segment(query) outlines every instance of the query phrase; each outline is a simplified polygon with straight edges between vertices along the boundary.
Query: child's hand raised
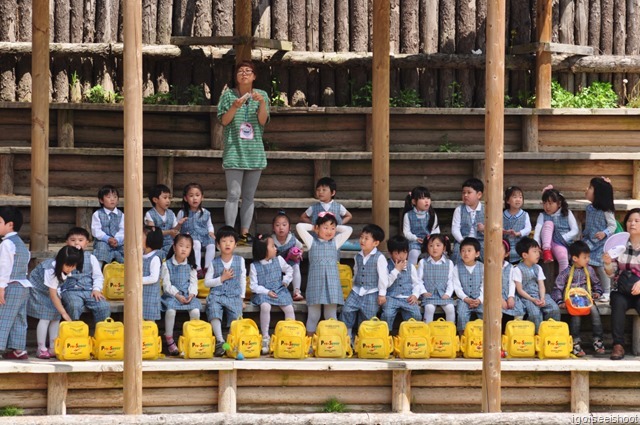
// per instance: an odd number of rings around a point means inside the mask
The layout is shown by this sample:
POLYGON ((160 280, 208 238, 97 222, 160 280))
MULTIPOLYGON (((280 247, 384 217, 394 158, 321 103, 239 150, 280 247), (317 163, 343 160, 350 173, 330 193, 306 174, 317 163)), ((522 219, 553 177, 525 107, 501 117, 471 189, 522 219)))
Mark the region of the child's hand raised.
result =
POLYGON ((230 269, 224 269, 224 270, 221 276, 221 282, 225 282, 225 281, 233 278, 234 276, 234 272, 232 268, 228 268, 230 269))
POLYGON ((277 294, 273 291, 269 291, 268 294, 269 297, 274 298, 278 298, 277 294))
POLYGON ((602 257, 602 258, 604 265, 611 265, 612 261, 613 261, 609 254, 606 252, 605 252, 602 257))
POLYGON ((411 295, 407 300, 410 305, 417 305, 418 303, 418 299, 415 295, 411 295))
POLYGON ((400 272, 406 269, 407 264, 407 260, 400 260, 395 262, 395 269, 400 272))

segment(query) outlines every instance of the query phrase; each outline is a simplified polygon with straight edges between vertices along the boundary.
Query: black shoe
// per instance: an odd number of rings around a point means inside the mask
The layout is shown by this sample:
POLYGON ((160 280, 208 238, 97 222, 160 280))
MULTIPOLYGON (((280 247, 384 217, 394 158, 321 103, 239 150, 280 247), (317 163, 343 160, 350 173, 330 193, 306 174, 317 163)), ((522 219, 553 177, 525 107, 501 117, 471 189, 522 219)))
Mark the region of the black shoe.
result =
POLYGON ((224 356, 226 352, 224 348, 223 349, 224 342, 217 342, 215 346, 214 356, 216 357, 220 357, 224 356))
POLYGON ((246 234, 241 235, 238 241, 238 245, 245 246, 249 246, 253 244, 253 240, 254 240, 253 236, 249 233, 244 233, 246 234))

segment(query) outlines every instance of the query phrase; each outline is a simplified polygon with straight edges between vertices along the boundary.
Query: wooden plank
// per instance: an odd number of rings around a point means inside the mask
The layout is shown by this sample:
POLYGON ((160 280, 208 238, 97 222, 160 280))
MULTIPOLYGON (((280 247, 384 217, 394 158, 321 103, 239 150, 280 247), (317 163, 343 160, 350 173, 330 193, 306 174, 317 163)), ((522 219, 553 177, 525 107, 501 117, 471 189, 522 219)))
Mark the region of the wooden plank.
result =
MULTIPOLYGON (((143 372, 143 389, 158 388, 174 388, 197 387, 217 387, 218 383, 217 371, 174 371, 170 372, 143 372)), ((68 386, 70 390, 83 389, 117 389, 123 387, 123 374, 115 372, 94 372, 89 373, 69 373, 68 386)), ((122 311, 121 301, 119 311, 122 311)))
POLYGON ((326 159, 321 160, 314 160, 314 181, 318 181, 321 177, 331 177, 331 161, 326 159))
POLYGON ((338 387, 350 385, 356 387, 390 387, 392 383, 391 373, 365 373, 357 371, 342 371, 333 373, 329 373, 322 371, 282 371, 278 373, 256 370, 246 371, 238 370, 237 387, 244 387, 248 386, 259 387, 295 387, 299 386, 304 387, 338 387))
POLYGON ((245 41, 239 36, 220 36, 202 37, 180 36, 173 36, 170 40, 170 44, 178 46, 192 46, 197 45, 202 46, 225 45, 238 45, 243 43, 245 41))
POLYGON ((93 212, 93 208, 78 207, 76 210, 76 214, 75 225, 83 228, 90 232, 91 232, 91 225, 93 212))
POLYGON ((14 155, 10 154, 4 154, 0 156, 0 195, 12 195, 14 192, 14 155))
POLYGON ((66 402, 68 387, 67 388, 68 380, 68 373, 52 373, 48 375, 47 398, 47 415, 66 415, 66 402))
POLYGON ((634 199, 640 199, 640 160, 634 160, 632 167, 632 185, 633 183, 631 197, 634 199))
MULTIPOLYGON (((191 388, 181 388, 178 394, 175 388, 162 388, 144 389, 142 392, 142 405, 146 407, 151 406, 190 406, 215 405, 217 402, 216 390, 214 388, 193 387, 191 388)), ((67 397, 67 409, 88 408, 112 408, 116 407, 121 408, 124 402, 123 389, 108 389, 86 390, 82 389, 69 391, 67 397)))
POLYGON ((251 59, 252 14, 251 0, 237 0, 235 4, 234 31, 234 35, 240 38, 239 43, 236 43, 236 64, 251 59))
MULTIPOLYGON (((536 82, 535 95, 536 93, 536 108, 549 108, 551 103, 551 53, 541 49, 536 52, 536 64, 535 68, 536 82)), ((550 43, 552 32, 552 0, 539 0, 536 4, 536 22, 537 40, 541 43, 550 43)))
POLYGON ((174 157, 162 157, 157 159, 157 184, 163 184, 167 186, 173 194, 174 167, 174 157))
MULTIPOLYGON (((542 388, 538 389, 522 388, 504 388, 501 393, 502 405, 514 405, 527 406, 532 410, 536 410, 536 408, 544 408, 547 406, 568 404, 570 400, 570 390, 567 388, 542 388)), ((414 387, 412 390, 412 406, 424 405, 443 405, 443 404, 456 406, 465 405, 477 405, 479 408, 481 401, 481 388, 463 388, 459 387, 439 388, 437 392, 427 388, 418 388, 414 387)))
POLYGON ((59 147, 72 148, 74 145, 74 110, 65 110, 61 109, 57 111, 57 146, 59 147))
MULTIPOLYGON (((610 116, 588 115, 577 116, 573 115, 539 115, 539 125, 540 131, 546 131, 553 130, 570 132, 577 131, 621 131, 626 130, 632 132, 640 131, 640 120, 632 116, 617 116, 614 118, 610 116)), ((635 136, 631 132, 628 136, 635 136)))
POLYGON ((218 397, 217 401, 218 405, 218 412, 223 413, 232 414, 237 412, 237 372, 235 369, 230 371, 220 371, 219 376, 218 397))
POLYGON ((4 396, 4 391, 13 391, 18 388, 21 390, 47 390, 48 378, 46 374, 30 374, 29 379, 25 379, 25 375, 20 373, 9 373, 7 374, 2 374, 2 379, 0 379, 0 398, 4 396))
POLYGON ((254 48, 265 48, 272 49, 280 51, 293 51, 293 43, 289 41, 283 40, 278 40, 263 38, 253 37, 252 44, 254 48))
POLYGON ((522 117, 522 148, 524 152, 538 152, 539 150, 538 145, 539 119, 537 115, 526 115, 522 117))
MULTIPOLYGON (((479 372, 471 371, 412 371, 412 388, 429 387, 435 388, 442 387, 481 387, 481 376, 479 372)), ((511 387, 531 388, 532 387, 545 387, 566 388, 570 387, 570 379, 569 375, 563 372, 538 374, 539 373, 521 372, 506 372, 502 371, 502 388, 511 387)))
POLYGON ((586 131, 577 130, 573 131, 540 131, 540 146, 561 146, 573 148, 580 147, 586 150, 592 150, 599 148, 607 151, 611 151, 613 146, 620 147, 637 147, 640 142, 640 134, 623 131, 586 131), (602 143, 606 140, 606 144, 602 143))
POLYGON ((571 371, 571 413, 587 413, 590 411, 589 406, 589 372, 575 371, 571 371))
POLYGON ((411 412, 411 371, 393 371, 392 374, 393 378, 392 389, 392 412, 405 414, 411 412))
POLYGON ((609 388, 605 389, 597 388, 593 388, 589 393, 589 400, 590 406, 609 406, 632 407, 638 407, 637 401, 640 396, 640 389, 636 388, 626 388, 622 389, 616 388, 609 388))
POLYGON ((620 372, 611 373, 607 372, 591 372, 589 379, 590 387, 592 390, 598 388, 640 388, 640 374, 636 373, 620 372))
POLYGON ((0 397, 3 406, 17 406, 26 409, 30 409, 47 408, 47 390, 29 390, 15 389, 8 391, 3 391, 0 393, 0 397))
POLYGON ((295 405, 322 404, 331 398, 337 398, 341 403, 348 404, 391 404, 391 387, 358 387, 359 391, 355 391, 349 386, 343 387, 286 387, 280 388, 276 391, 265 392, 263 388, 253 387, 239 387, 237 393, 237 401, 239 405, 253 404, 268 405, 295 405), (366 397, 362 398, 365 393, 366 397))
POLYGON ((532 43, 524 44, 511 47, 510 54, 524 54, 535 53, 539 51, 554 53, 561 53, 573 55, 579 55, 590 56, 595 54, 593 47, 559 43, 534 42, 532 43))

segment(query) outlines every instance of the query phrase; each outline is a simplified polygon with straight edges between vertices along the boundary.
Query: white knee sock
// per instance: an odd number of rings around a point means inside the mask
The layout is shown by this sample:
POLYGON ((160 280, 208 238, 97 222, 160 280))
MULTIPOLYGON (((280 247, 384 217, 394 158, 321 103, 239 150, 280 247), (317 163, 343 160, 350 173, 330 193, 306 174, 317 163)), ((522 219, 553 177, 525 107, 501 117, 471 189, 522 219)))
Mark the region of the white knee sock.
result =
POLYGON ((190 309, 189 314, 190 320, 198 320, 200 317, 200 309, 196 308, 191 310, 190 309))
POLYGON ((442 306, 443 309, 445 313, 445 317, 446 321, 455 322, 455 308, 453 304, 447 304, 442 306))
POLYGON ((260 306, 260 327, 263 338, 268 337, 269 335, 270 318, 271 306, 269 303, 261 303, 260 306))
POLYGON ((216 249, 214 244, 210 244, 206 246, 205 259, 204 267, 202 268, 207 268, 211 267, 211 264, 215 256, 216 249))
POLYGON ((298 264, 294 264, 296 265, 292 266, 293 270, 293 279, 292 281, 294 295, 296 292, 300 292, 301 286, 301 278, 300 265, 298 264))
POLYGON ((285 318, 286 319, 290 319, 295 320, 295 315, 293 305, 288 305, 286 306, 282 306, 280 307, 283 312, 284 312, 285 318))
POLYGON ((324 305, 324 318, 325 320, 330 319, 336 319, 337 321, 337 304, 328 304, 324 305))
POLYGON ((193 250, 195 255, 196 269, 199 270, 201 269, 201 255, 202 246, 200 241, 198 240, 193 240, 193 250))
POLYGON ((170 309, 165 312, 165 336, 168 337, 173 338, 175 321, 176 314, 176 310, 170 309))
POLYGON ((435 305, 430 304, 426 304, 424 307, 424 314, 423 318, 425 323, 429 323, 433 321, 435 310, 435 305))
POLYGON ((60 320, 53 320, 49 325, 49 346, 50 350, 53 350, 55 345, 55 340, 58 336, 59 330, 60 320))
POLYGON ((225 340, 223 337, 221 324, 221 320, 219 319, 212 319, 211 323, 215 337, 217 342, 225 342, 225 340))
POLYGON ((421 253, 420 250, 414 249, 413 249, 409 251, 408 259, 408 263, 415 266, 418 262, 418 259, 421 253))
POLYGON ((39 350, 46 350, 46 341, 47 333, 49 328, 50 320, 46 320, 40 319, 37 326, 37 344, 39 350))
MULTIPOLYGON (((313 305, 308 305, 308 314, 307 318, 306 327, 308 333, 312 333, 316 330, 321 314, 322 310, 322 305, 317 304, 313 305)), ((326 309, 325 312, 326 315, 326 309)))

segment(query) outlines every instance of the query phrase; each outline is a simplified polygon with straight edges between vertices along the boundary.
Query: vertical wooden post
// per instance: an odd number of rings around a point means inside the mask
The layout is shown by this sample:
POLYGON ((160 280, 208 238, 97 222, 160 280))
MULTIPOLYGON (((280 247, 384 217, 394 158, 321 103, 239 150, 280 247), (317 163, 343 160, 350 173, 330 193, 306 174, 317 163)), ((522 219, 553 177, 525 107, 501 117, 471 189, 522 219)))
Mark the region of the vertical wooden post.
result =
POLYGON ((502 203, 504 160, 504 90, 505 50, 505 0, 493 0, 488 2, 486 32, 486 45, 487 49, 486 68, 485 161, 485 188, 491 196, 485 197, 486 207, 485 215, 484 310, 482 392, 482 412, 499 412, 501 407, 501 275, 503 258, 502 237, 502 203))
POLYGON ((47 415, 66 415, 66 402, 68 383, 67 373, 51 373, 48 375, 47 396, 47 415))
POLYGON ((126 100, 124 106, 124 159, 125 219, 125 301, 124 318, 126 343, 125 348, 123 385, 124 405, 124 413, 129 415, 142 414, 142 239, 142 221, 138 218, 142 217, 143 151, 142 70, 142 2, 126 1, 124 5, 124 96, 126 100))
POLYGON ((372 152, 373 148, 373 125, 372 114, 365 114, 365 152, 372 152))
POLYGON ((522 115, 522 150, 525 152, 538 152, 539 150, 538 140, 539 136, 538 132, 539 126, 539 119, 537 114, 532 115, 522 115))
POLYGON ((633 167, 632 176, 633 180, 632 193, 632 198, 635 199, 640 199, 640 161, 634 159, 633 163, 633 167))
POLYGON ((411 413, 411 370, 394 370, 392 380, 392 411, 396 413, 411 413))
POLYGON ((552 0, 538 0, 536 10, 537 39, 540 44, 536 53, 536 108, 550 108, 551 104, 551 77, 552 73, 551 64, 551 52, 543 51, 545 43, 551 43, 552 29, 552 0))
POLYGON ((325 177, 331 177, 331 160, 327 159, 315 159, 314 162, 314 182, 317 182, 320 178, 325 177))
POLYGON ((372 99, 373 103, 372 114, 372 133, 373 137, 372 154, 372 214, 373 222, 383 228, 385 235, 389 235, 389 122, 390 64, 390 2, 386 0, 373 0, 373 57, 372 82, 373 86, 372 99))
POLYGON ((93 208, 81 207, 76 207, 76 218, 75 222, 77 227, 83 228, 90 232, 91 230, 91 224, 93 212, 93 208))
POLYGON ((60 147, 70 148, 74 146, 74 110, 59 109, 57 112, 57 146, 60 147))
POLYGON ((242 38, 242 44, 236 45, 236 64, 243 61, 251 60, 252 36, 252 4, 251 0, 236 0, 235 5, 235 35, 242 38))
POLYGON ((212 112, 210 115, 210 137, 211 149, 216 150, 223 150, 224 146, 223 140, 224 128, 220 122, 217 117, 217 113, 212 112))
POLYGON ((49 0, 34 0, 32 17, 32 91, 31 130, 31 145, 32 149, 31 162, 31 218, 30 247, 31 251, 46 251, 48 247, 48 201, 49 179, 49 89, 50 85, 49 62, 49 37, 50 33, 49 20, 49 0))
POLYGON ((589 413, 589 372, 572 370, 571 373, 571 413, 589 413))
POLYGON ((0 155, 0 195, 12 195, 14 191, 14 155, 10 154, 0 155))
POLYGON ((174 157, 157 157, 157 183, 166 185, 171 191, 173 193, 174 166, 174 157))
POLYGON ((234 368, 233 370, 219 370, 218 391, 218 411, 221 413, 236 413, 237 409, 236 405, 237 401, 237 372, 234 368))

